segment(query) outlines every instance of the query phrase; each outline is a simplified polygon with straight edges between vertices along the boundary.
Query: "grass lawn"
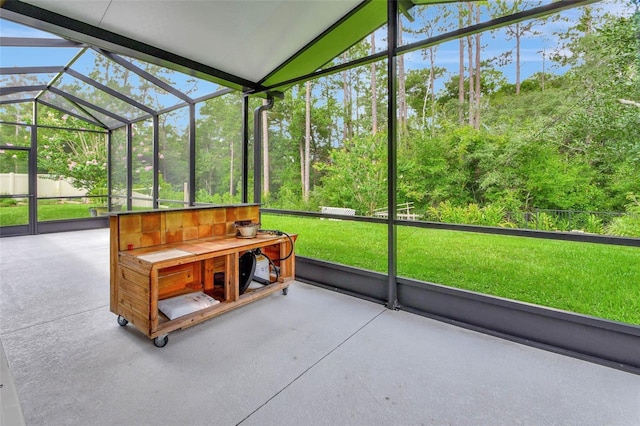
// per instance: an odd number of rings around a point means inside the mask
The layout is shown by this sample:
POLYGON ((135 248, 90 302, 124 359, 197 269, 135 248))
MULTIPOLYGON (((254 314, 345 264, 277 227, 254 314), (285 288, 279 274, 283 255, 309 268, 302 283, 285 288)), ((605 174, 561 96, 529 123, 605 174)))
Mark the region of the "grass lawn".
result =
MULTIPOLYGON (((398 274, 402 276, 574 312, 640 325, 640 248, 576 242, 405 227, 398 227, 398 274)), ((276 229, 299 234, 295 249, 298 255, 330 261, 386 273, 387 225, 347 221, 341 221, 262 214, 262 229, 276 229)))
MULTIPOLYGON (((43 221, 82 218, 90 217, 89 209, 93 205, 87 204, 72 204, 68 203, 62 204, 49 204, 41 203, 38 207, 38 220, 43 221)), ((28 206, 16 206, 0 207, 0 226, 21 225, 28 224, 28 206)))

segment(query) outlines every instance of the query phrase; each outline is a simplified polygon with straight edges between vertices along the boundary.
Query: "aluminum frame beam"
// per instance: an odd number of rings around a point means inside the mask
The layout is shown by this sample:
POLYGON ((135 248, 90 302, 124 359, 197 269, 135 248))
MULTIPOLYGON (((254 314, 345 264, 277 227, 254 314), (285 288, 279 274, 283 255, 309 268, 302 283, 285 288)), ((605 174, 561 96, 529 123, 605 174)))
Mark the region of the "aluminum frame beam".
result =
MULTIPOLYGON (((89 120, 89 119, 73 112, 62 108, 49 102, 39 99, 34 101, 50 108, 52 108, 79 119, 94 125, 106 129, 110 128, 104 123, 103 123, 92 116, 96 121, 89 120)), ((44 126, 37 126, 40 127, 46 127, 44 126)))
POLYGON ((139 76, 176 97, 188 103, 193 103, 193 99, 180 91, 174 88, 157 77, 144 70, 132 63, 126 60, 117 54, 113 53, 97 48, 93 48, 95 51, 139 76))
POLYGON ((64 66, 32 66, 30 67, 0 67, 0 75, 13 75, 36 74, 57 74, 63 72, 65 68, 64 66))
POLYGON ((41 47, 64 48, 80 48, 85 46, 85 44, 69 40, 63 39, 41 38, 8 37, 0 37, 0 46, 7 47, 41 47))
POLYGON ((131 98, 124 95, 119 92, 80 73, 70 68, 65 71, 65 73, 92 86, 97 89, 110 95, 126 103, 151 115, 157 114, 156 111, 137 101, 131 98))
POLYGON ((63 91, 55 87, 49 87, 48 90, 55 94, 65 98, 70 101, 76 104, 81 105, 94 110, 102 114, 114 119, 118 121, 126 124, 131 123, 129 119, 122 117, 103 108, 93 104, 87 101, 76 96, 63 91))
POLYGON ((397 95, 397 58, 396 51, 398 44, 398 27, 399 15, 398 2, 394 0, 387 1, 388 8, 387 13, 387 88, 388 101, 387 120, 388 125, 387 138, 387 204, 388 208, 387 223, 387 288, 388 292, 387 307, 391 309, 396 309, 398 305, 397 288, 397 228, 395 222, 397 218, 397 95))

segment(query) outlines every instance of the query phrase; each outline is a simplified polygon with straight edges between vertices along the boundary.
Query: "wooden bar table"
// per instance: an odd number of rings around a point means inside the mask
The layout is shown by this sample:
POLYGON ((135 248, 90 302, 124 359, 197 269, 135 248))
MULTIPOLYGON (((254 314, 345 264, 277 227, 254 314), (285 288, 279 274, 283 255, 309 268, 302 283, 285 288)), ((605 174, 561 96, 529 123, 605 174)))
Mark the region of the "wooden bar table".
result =
POLYGON ((290 282, 295 279, 295 263, 294 242, 297 235, 259 233, 253 238, 236 238, 233 223, 237 220, 252 220, 259 223, 259 209, 254 204, 169 211, 129 212, 112 215, 110 219, 111 239, 111 287, 110 310, 118 316, 118 323, 123 326, 131 323, 154 342, 155 346, 162 347, 168 343, 168 333, 194 325, 280 291, 286 294, 290 282), (239 288, 239 259, 242 254, 257 249, 270 258, 278 269, 277 279, 263 287, 248 290, 241 295, 239 288), (170 320, 158 308, 159 301, 194 292, 202 292, 220 302, 214 305, 170 320), (218 273, 224 277, 221 285, 216 285, 215 278, 218 273), (202 223, 215 218, 224 219, 223 225, 214 222, 202 223), (173 224, 173 228, 166 227, 168 223, 173 224))

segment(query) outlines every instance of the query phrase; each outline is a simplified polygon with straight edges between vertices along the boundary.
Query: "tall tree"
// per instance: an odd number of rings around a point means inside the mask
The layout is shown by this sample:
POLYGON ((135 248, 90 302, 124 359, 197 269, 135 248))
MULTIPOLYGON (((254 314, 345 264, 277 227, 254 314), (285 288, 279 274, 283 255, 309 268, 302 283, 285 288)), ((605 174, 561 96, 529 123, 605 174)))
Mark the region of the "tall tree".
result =
MULTIPOLYGON (((520 94, 521 76, 521 47, 522 39, 529 35, 534 35, 538 34, 534 27, 542 22, 540 19, 534 19, 527 21, 519 21, 503 28, 506 35, 506 40, 515 40, 515 91, 516 95, 520 94)), ((497 0, 489 4, 493 14, 497 17, 513 14, 518 12, 536 7, 541 4, 541 0, 497 0)))
MULTIPOLYGON (((407 129, 407 123, 408 113, 406 97, 406 83, 404 59, 404 54, 397 57, 398 77, 398 124, 401 132, 405 133, 407 129)), ((398 21, 398 45, 402 45, 403 40, 402 37, 403 31, 402 20, 399 16, 398 21)))
MULTIPOLYGON (((477 33, 475 36, 475 69, 474 74, 475 78, 475 82, 474 86, 475 90, 474 118, 473 125, 475 129, 480 129, 480 111, 482 90, 481 85, 481 33, 477 33)), ((480 4, 477 4, 475 8, 475 23, 480 25, 481 17, 480 4)))
POLYGON ((302 159, 303 183, 303 199, 306 203, 309 199, 310 185, 310 176, 309 172, 310 166, 310 156, 311 134, 311 81, 307 81, 306 84, 305 109, 305 133, 304 154, 302 159))
MULTIPOLYGON (((464 122, 464 107, 465 97, 464 86, 465 74, 464 59, 465 41, 464 37, 459 37, 459 50, 458 95, 458 121, 461 126, 464 122)), ((458 18, 459 28, 464 28, 464 7, 461 1, 458 5, 458 18)))
MULTIPOLYGON (((352 99, 352 89, 349 69, 341 72, 342 78, 343 100, 343 139, 348 139, 353 136, 352 99)), ((345 63, 349 59, 346 52, 342 56, 345 63)))
MULTIPOLYGON (((444 69, 436 66, 436 58, 439 45, 437 44, 428 47, 422 51, 422 57, 428 61, 429 67, 428 77, 422 82, 426 86, 424 91, 421 90, 417 91, 415 85, 411 90, 414 94, 418 92, 423 93, 422 98, 422 109, 414 107, 416 113, 421 112, 421 127, 426 128, 428 100, 431 100, 431 120, 432 124, 431 128, 433 132, 436 116, 436 78, 440 77, 444 69)), ((451 24, 450 19, 452 15, 451 8, 447 6, 437 5, 427 7, 418 9, 416 20, 423 23, 420 27, 414 30, 409 29, 408 31, 419 35, 428 39, 439 33, 443 33, 449 29, 451 24)), ((408 84, 409 76, 407 76, 407 86, 408 84)), ((407 104, 412 104, 408 99, 407 104)))
MULTIPOLYGON (((473 45, 474 47, 473 36, 467 36, 467 47, 468 59, 469 77, 468 82, 469 86, 468 105, 468 123, 470 126, 474 126, 474 114, 475 100, 476 92, 475 94, 474 64, 473 45)), ((473 24, 473 3, 469 2, 467 5, 468 8, 467 13, 467 25, 470 26, 473 24)))
MULTIPOLYGON (((374 135, 378 132, 377 123, 377 93, 376 64, 374 61, 371 65, 371 100, 372 130, 372 134, 374 135)), ((371 54, 375 54, 375 32, 371 34, 371 54)))

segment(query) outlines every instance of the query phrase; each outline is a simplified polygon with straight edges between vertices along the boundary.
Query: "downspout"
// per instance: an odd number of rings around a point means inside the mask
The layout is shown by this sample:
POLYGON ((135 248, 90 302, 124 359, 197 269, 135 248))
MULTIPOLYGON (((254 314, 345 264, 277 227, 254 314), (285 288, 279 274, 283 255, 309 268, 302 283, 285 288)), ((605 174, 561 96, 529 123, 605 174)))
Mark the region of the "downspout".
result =
POLYGON ((242 102, 242 150, 241 154, 242 164, 242 194, 241 203, 248 203, 248 183, 249 169, 248 165, 249 139, 249 96, 243 93, 242 102))
POLYGON ((132 160, 133 150, 133 126, 131 122, 126 125, 127 132, 126 136, 127 140, 126 145, 127 152, 126 159, 126 165, 127 175, 126 179, 127 197, 127 211, 132 210, 133 204, 132 196, 133 194, 132 188, 133 184, 132 160))
POLYGON ((188 192, 187 196, 188 200, 188 206, 194 206, 196 199, 196 122, 196 117, 195 119, 196 112, 195 103, 191 102, 189 104, 189 156, 190 160, 189 167, 188 192))
POLYGON ((254 110, 254 188, 254 192, 253 203, 261 203, 262 189, 262 150, 262 112, 273 108, 274 103, 274 99, 271 95, 267 95, 268 103, 260 106, 254 110))
POLYGON ((108 210, 111 211, 113 203, 112 195, 113 191, 112 166, 112 140, 113 130, 108 128, 107 133, 107 186, 107 190, 108 210))
POLYGON ((159 115, 154 113, 152 117, 153 127, 153 175, 152 179, 153 179, 151 195, 152 199, 152 209, 159 209, 159 171, 160 167, 159 158, 159 115))

